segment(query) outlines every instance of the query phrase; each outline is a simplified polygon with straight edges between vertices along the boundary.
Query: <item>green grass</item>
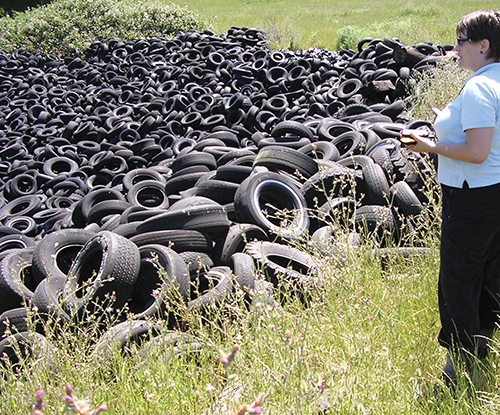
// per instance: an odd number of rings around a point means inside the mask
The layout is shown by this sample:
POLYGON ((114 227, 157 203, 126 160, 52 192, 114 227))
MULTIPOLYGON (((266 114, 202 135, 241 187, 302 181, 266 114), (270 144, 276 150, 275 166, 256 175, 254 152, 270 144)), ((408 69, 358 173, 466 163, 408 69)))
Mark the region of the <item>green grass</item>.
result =
MULTIPOLYGON (((498 342, 493 343, 489 369, 478 367, 471 383, 462 375, 455 398, 443 385, 439 377, 445 354, 437 343, 438 320, 436 290, 438 264, 437 233, 432 231, 424 237, 431 250, 429 256, 404 259, 396 256, 383 263, 374 258, 369 247, 348 248, 338 239, 335 248, 342 249, 347 261, 344 266, 332 266, 337 262, 325 255, 316 255, 326 283, 313 294, 311 302, 307 307, 295 298, 288 298, 284 307, 258 307, 248 311, 238 298, 233 298, 222 307, 214 308, 208 316, 179 312, 186 331, 204 345, 201 351, 188 352, 176 357, 169 353, 170 347, 156 348, 153 353, 144 354, 135 346, 125 354, 115 353, 104 359, 92 354, 92 344, 100 333, 91 326, 49 334, 49 339, 58 349, 57 359, 50 370, 36 371, 34 362, 27 361, 21 374, 11 373, 0 380, 0 414, 28 414, 37 388, 45 391, 45 414, 54 414, 63 403, 64 385, 70 382, 76 396, 90 401, 92 408, 106 402, 109 414, 225 414, 253 401, 260 392, 265 393, 261 406, 265 414, 316 414, 325 403, 334 414, 496 414, 500 403, 497 387, 500 377, 495 370, 500 350, 498 342), (234 361, 226 367, 218 360, 235 345, 240 346, 234 361)), ((315 245, 305 244, 303 248, 314 254, 315 245)))
POLYGON ((260 28, 268 32, 275 47, 289 49, 306 49, 310 47, 325 48, 329 50, 337 50, 339 37, 347 31, 354 34, 352 43, 343 46, 356 47, 356 42, 365 37, 379 38, 388 37, 398 37, 406 44, 415 44, 430 40, 437 44, 445 44, 454 42, 455 36, 454 29, 456 24, 462 16, 476 9, 486 9, 498 7, 498 3, 493 1, 481 1, 449 0, 435 1, 413 0, 406 1, 382 0, 377 1, 363 0, 348 1, 344 0, 311 0, 307 1, 295 0, 175 0, 178 4, 186 6, 199 13, 200 17, 211 22, 216 32, 223 33, 232 26, 260 28))

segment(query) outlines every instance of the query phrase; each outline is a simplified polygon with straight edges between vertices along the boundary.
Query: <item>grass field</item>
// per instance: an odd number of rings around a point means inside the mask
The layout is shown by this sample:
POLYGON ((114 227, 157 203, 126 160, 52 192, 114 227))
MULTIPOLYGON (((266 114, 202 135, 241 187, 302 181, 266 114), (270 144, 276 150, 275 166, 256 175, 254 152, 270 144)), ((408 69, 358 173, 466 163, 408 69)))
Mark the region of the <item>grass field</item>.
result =
POLYGON ((364 37, 398 37, 406 44, 415 44, 425 41, 441 44, 452 43, 455 38, 454 28, 459 19, 464 15, 476 9, 486 9, 498 7, 498 2, 471 0, 410 0, 406 1, 384 0, 375 1, 365 0, 309 0, 305 1, 299 0, 174 0, 179 4, 198 12, 201 18, 211 22, 216 32, 224 32, 232 26, 260 28, 268 32, 276 47, 294 49, 306 49, 312 46, 332 50, 338 49, 340 39, 344 46, 351 46, 364 37))

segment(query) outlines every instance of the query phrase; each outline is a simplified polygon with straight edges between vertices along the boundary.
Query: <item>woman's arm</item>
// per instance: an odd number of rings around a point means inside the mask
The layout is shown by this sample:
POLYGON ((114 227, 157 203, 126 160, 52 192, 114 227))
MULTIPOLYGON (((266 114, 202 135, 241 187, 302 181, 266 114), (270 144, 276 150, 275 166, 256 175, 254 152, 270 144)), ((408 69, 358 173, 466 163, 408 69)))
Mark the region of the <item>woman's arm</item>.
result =
POLYGON ((417 152, 432 152, 456 160, 478 164, 484 163, 489 154, 491 149, 494 127, 488 127, 486 128, 478 128, 466 130, 466 142, 455 144, 446 144, 433 141, 425 137, 420 136, 414 133, 411 135, 418 143, 410 149, 417 152))

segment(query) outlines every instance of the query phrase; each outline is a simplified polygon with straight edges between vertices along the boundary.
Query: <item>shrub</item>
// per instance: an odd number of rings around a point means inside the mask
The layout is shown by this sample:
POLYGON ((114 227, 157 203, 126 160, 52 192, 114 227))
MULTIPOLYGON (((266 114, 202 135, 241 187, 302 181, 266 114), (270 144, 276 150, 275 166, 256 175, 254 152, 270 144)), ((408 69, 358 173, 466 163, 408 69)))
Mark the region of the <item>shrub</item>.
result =
POLYGON ((163 37, 172 35, 180 31, 203 30, 206 26, 195 13, 164 0, 57 0, 52 3, 23 13, 16 14, 12 17, 7 16, 0 19, 0 50, 11 51, 20 48, 43 53, 67 53, 75 51, 82 52, 93 40, 103 40, 110 37, 116 37, 124 40, 148 37, 163 37))
POLYGON ((349 49, 356 50, 358 42, 362 37, 359 29, 353 26, 345 26, 337 31, 337 45, 339 49, 349 49))

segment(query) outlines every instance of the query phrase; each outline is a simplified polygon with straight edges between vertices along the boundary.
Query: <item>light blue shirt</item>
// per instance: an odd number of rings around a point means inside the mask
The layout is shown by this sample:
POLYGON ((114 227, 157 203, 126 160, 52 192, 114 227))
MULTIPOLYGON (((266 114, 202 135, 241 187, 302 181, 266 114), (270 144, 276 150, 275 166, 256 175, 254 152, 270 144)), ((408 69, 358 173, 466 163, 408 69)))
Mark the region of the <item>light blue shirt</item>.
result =
POLYGON ((493 184, 500 183, 500 63, 494 63, 484 66, 467 79, 462 90, 456 99, 440 112, 435 121, 435 129, 439 142, 452 144, 466 142, 465 130, 479 128, 494 127, 494 132, 491 150, 487 158, 483 163, 477 164, 455 160, 439 155, 438 170, 438 179, 440 183, 453 187, 461 188, 465 179, 471 188, 488 186, 493 184))

